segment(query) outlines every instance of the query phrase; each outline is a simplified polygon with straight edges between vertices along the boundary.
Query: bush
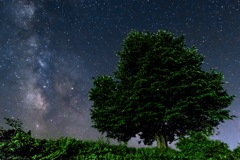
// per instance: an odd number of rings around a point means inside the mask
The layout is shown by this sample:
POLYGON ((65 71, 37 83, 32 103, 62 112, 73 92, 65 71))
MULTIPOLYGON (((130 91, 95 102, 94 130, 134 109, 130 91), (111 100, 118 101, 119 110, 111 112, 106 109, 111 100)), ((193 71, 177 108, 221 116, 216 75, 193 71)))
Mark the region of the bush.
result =
POLYGON ((200 132, 196 132, 198 133, 193 133, 188 137, 181 137, 178 143, 176 143, 177 148, 181 150, 181 152, 182 156, 188 159, 192 159, 205 160, 209 159, 210 160, 225 160, 234 159, 229 148, 227 144, 217 140, 210 140, 207 135, 204 134, 200 132))

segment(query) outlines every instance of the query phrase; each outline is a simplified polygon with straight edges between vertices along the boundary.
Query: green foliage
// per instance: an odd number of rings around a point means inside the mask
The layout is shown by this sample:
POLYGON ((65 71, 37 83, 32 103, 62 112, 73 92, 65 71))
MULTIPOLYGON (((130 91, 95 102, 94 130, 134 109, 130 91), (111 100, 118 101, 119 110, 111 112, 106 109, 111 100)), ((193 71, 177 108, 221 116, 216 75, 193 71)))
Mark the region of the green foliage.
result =
POLYGON ((34 139, 32 138, 31 137, 31 132, 25 133, 22 128, 22 123, 19 119, 5 118, 6 124, 11 128, 6 130, 4 130, 1 126, 0 133, 0 159, 20 159, 19 157, 26 159, 29 159, 26 157, 29 157, 34 149, 33 144, 34 139))
POLYGON ((215 127, 225 120, 234 118, 229 115, 229 110, 225 109, 232 103, 233 96, 229 96, 222 86, 223 82, 223 75, 215 70, 208 72, 203 71, 201 68, 203 61, 203 56, 197 53, 196 47, 187 47, 185 43, 184 37, 175 37, 172 33, 164 31, 159 31, 156 33, 132 31, 123 42, 122 50, 117 53, 119 60, 118 67, 113 77, 107 76, 100 76, 94 79, 92 88, 89 93, 89 98, 93 103, 91 111, 91 116, 94 127, 111 138, 126 142, 132 137, 138 134, 145 144, 152 144, 156 137, 162 136, 166 141, 173 142, 176 137, 187 135, 190 131, 203 131, 207 133, 213 133, 215 127))
POLYGON ((24 130, 22 128, 22 122, 18 119, 8 118, 4 117, 4 121, 5 120, 7 125, 15 130, 22 130, 20 131, 24 130))
MULTIPOLYGON (((1 149, 0 155, 0 159, 27 159, 35 152, 34 141, 34 140, 29 133, 26 133, 22 131, 14 131, 13 134, 10 132, 11 137, 8 137, 8 139, 2 139, 0 142, 0 151, 1 149)), ((8 130, 4 133, 9 133, 9 131, 13 131, 14 130, 8 130)))
POLYGON ((5 141, 10 140, 10 138, 16 134, 18 132, 23 131, 22 126, 22 122, 18 119, 9 118, 5 118, 3 119, 7 122, 4 122, 11 128, 7 130, 2 129, 4 128, 2 126, 0 129, 0 141, 5 141))
MULTIPOLYGON (((79 148, 78 148, 80 143, 75 139, 71 138, 61 138, 55 141, 53 140, 44 140, 44 142, 37 145, 41 145, 41 150, 40 154, 32 156, 34 157, 32 158, 38 160, 38 159, 42 160, 55 159, 73 159, 73 156, 79 154, 79 148)), ((40 148, 39 146, 38 148, 40 148)))
POLYGON ((233 152, 234 157, 236 157, 236 159, 240 159, 240 145, 238 145, 237 148, 234 149, 233 152))
MULTIPOLYGON (((2 128, 1 132, 10 133, 7 137, 1 139, 0 144, 0 159, 13 160, 19 160, 23 159, 26 160, 30 159, 37 160, 46 160, 53 159, 51 160, 72 159, 84 159, 93 160, 98 159, 102 160, 107 159, 117 159, 121 160, 124 159, 129 160, 148 159, 148 160, 161 158, 162 159, 172 159, 172 157, 176 157, 176 155, 170 155, 176 152, 172 150, 165 153, 160 153, 158 149, 154 148, 128 148, 125 144, 115 145, 111 145, 109 141, 105 141, 101 139, 95 142, 91 141, 83 141, 77 140, 73 138, 60 138, 56 140, 38 139, 32 138, 30 132, 26 133, 21 129, 19 129, 23 127, 21 125, 14 125, 18 126, 13 129, 5 130, 2 128)), ((18 124, 22 123, 18 120, 18 124)), ((11 123, 7 123, 10 125, 11 123)))
MULTIPOLYGON (((239 147, 237 147, 232 153, 226 144, 222 142, 215 140, 210 140, 205 134, 201 133, 196 133, 192 132, 189 137, 181 137, 177 145, 177 146, 180 151, 177 151, 169 148, 161 151, 157 147, 149 148, 139 148, 127 147, 126 144, 115 145, 111 145, 109 141, 105 141, 101 139, 95 142, 93 141, 83 141, 72 138, 60 138, 56 140, 44 139, 40 139, 32 138, 30 132, 26 133, 21 130, 16 130, 10 129, 10 131, 14 131, 11 136, 1 140, 0 143, 0 159, 9 160, 60 160, 64 159, 75 160, 97 160, 106 160, 104 159, 113 160, 154 160, 158 159, 165 160, 193 160, 235 160, 239 159, 239 147)), ((9 132, 9 130, 2 130, 2 132, 9 132)))
POLYGON ((228 160, 232 159, 233 160, 234 158, 230 150, 229 149, 228 145, 220 141, 216 140, 211 140, 204 134, 200 132, 195 133, 193 132, 187 137, 181 137, 178 143, 176 144, 177 148, 181 150, 181 155, 182 153, 183 157, 190 159, 209 160, 228 160))

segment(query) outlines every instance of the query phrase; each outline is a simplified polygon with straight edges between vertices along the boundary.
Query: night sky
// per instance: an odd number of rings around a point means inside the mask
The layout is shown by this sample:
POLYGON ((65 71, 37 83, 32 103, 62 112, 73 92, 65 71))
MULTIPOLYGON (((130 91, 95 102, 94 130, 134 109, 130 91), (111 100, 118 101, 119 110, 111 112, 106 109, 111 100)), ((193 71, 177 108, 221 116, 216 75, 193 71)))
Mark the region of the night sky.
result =
MULTIPOLYGON (((214 68, 223 73, 227 82, 224 87, 230 95, 237 95, 230 108, 232 113, 240 117, 240 97, 240 71, 240 0, 177 0, 173 1, 167 0, 0 0, 0 125, 4 125, 3 117, 12 117, 21 119, 26 130, 31 130, 34 137, 43 138, 57 138, 61 136, 75 137, 81 139, 96 139, 102 135, 91 127, 90 110, 91 103, 88 99, 88 92, 92 85, 92 77, 104 74, 111 74, 116 68, 118 60, 114 51, 120 50, 122 41, 132 29, 154 32, 162 29, 167 30, 177 35, 184 35, 188 46, 195 45, 198 49, 199 53, 205 56, 203 69, 207 71, 214 68)), ((236 117, 235 121, 227 121, 221 125, 219 130, 221 134, 213 137, 227 143, 231 148, 235 148, 240 140, 240 119, 236 117)), ((138 144, 132 139, 131 144, 138 144)))

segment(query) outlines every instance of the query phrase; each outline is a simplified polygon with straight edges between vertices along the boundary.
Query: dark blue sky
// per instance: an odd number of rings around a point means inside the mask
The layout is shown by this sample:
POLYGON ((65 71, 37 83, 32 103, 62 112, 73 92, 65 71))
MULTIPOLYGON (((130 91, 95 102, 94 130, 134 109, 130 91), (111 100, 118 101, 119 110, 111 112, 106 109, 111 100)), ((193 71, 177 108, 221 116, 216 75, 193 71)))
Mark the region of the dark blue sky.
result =
MULTIPOLYGON (((22 119, 25 129, 31 129, 35 137, 45 137, 73 136, 79 138, 88 139, 100 137, 99 133, 91 127, 89 112, 91 104, 88 100, 88 92, 92 84, 92 77, 103 74, 110 74, 115 70, 118 60, 114 52, 120 50, 122 41, 131 30, 155 32, 162 29, 168 30, 177 35, 184 35, 189 46, 195 45, 200 53, 205 56, 204 70, 208 71, 211 68, 216 68, 224 74, 227 83, 225 87, 230 95, 237 95, 230 108, 233 114, 239 116, 240 76, 240 1, 236 0, 208 0, 204 1, 192 0, 171 1, 167 0, 103 0, 99 1, 85 0, 0 0, 0 117, 13 117, 22 119)), ((228 143, 231 148, 236 147, 240 139, 240 130, 239 117, 233 121, 228 121, 220 126, 221 135, 213 137, 228 143)), ((0 119, 1 125, 4 119, 0 119)))

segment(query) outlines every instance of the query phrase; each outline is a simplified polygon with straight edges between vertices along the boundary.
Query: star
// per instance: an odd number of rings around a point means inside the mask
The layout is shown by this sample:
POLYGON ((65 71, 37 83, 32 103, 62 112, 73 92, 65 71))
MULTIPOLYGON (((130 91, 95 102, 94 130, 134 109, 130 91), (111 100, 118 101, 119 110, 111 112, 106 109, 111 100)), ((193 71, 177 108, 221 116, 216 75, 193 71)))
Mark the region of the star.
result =
MULTIPOLYGON (((44 138, 66 136, 73 136, 77 138, 92 139, 103 136, 93 128, 90 116, 91 103, 88 99, 88 94, 93 82, 92 78, 101 75, 111 75, 117 67, 119 60, 115 52, 121 50, 123 40, 132 29, 147 32, 155 32, 159 30, 167 30, 177 35, 184 35, 188 46, 196 45, 199 53, 205 56, 202 68, 207 71, 214 68, 223 73, 225 82, 223 86, 230 95, 237 95, 233 103, 230 107, 232 113, 239 113, 240 79, 240 57, 239 53, 240 31, 239 11, 240 1, 196 1, 192 0, 186 1, 169 1, 163 2, 154 0, 122 1, 91 1, 83 0, 79 1, 69 0, 48 1, 24 0, 14 0, 10 1, 0 1, 0 54, 0 117, 16 117, 22 120, 24 125, 37 137, 44 138)), ((219 126, 220 134, 216 138, 228 143, 231 149, 236 147, 240 139, 238 132, 240 129, 238 117, 233 120, 225 122, 219 126)), ((133 139, 128 143, 136 147, 138 139, 133 139)), ((5 121, 0 119, 0 124, 5 121)))

